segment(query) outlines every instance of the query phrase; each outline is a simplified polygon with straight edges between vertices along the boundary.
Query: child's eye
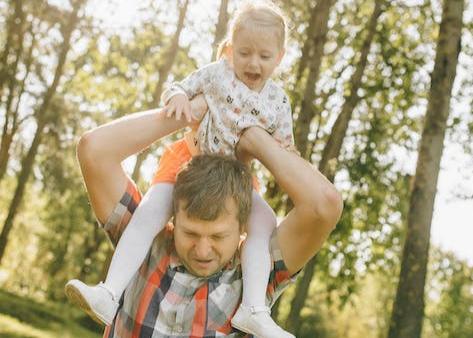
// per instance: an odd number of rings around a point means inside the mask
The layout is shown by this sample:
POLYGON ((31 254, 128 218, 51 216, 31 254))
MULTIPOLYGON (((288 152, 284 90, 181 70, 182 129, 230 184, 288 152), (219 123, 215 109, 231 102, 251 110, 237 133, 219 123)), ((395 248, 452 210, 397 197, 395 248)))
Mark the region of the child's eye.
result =
POLYGON ((246 52, 240 52, 240 55, 242 56, 246 56, 249 54, 246 52))
POLYGON ((268 55, 262 55, 262 57, 261 55, 262 59, 266 60, 270 59, 270 56, 268 55))

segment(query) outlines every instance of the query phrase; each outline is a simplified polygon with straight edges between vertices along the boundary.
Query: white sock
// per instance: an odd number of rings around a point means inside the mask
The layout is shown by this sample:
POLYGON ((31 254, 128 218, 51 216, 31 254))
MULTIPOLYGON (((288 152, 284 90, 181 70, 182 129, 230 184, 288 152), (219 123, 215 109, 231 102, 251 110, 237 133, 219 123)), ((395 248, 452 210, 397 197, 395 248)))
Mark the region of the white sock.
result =
POLYGON ((243 280, 243 289, 242 304, 246 306, 265 306, 266 291, 269 278, 271 265, 269 249, 269 244, 271 235, 276 225, 276 217, 272 209, 263 198, 253 191, 252 202, 252 207, 248 227, 248 235, 243 246, 241 257, 243 280))
POLYGON ((174 185, 169 183, 158 183, 150 188, 141 201, 132 216, 116 247, 108 272, 104 285, 113 292, 117 298, 120 298, 131 279, 142 263, 148 252, 156 235, 165 227, 170 218, 172 210, 172 196, 174 185))

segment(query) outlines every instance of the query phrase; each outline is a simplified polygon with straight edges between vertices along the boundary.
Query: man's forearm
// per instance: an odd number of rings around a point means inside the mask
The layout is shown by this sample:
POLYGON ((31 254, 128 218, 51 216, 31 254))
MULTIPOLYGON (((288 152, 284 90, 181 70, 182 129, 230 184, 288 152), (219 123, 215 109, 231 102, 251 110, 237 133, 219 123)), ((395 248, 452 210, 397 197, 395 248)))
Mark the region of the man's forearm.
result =
POLYGON ((208 108, 205 99, 202 95, 198 95, 190 102, 193 115, 197 118, 191 124, 183 119, 178 121, 173 117, 168 117, 159 109, 152 110, 131 114, 96 128, 86 133, 81 139, 78 150, 80 155, 89 156, 100 159, 108 159, 114 162, 121 162, 126 158, 144 149, 157 140, 176 131, 194 123, 198 123, 208 108))
POLYGON ((147 147, 155 141, 169 134, 186 126, 187 124, 184 120, 176 121, 174 117, 167 117, 157 109, 153 110, 131 114, 96 128, 86 133, 83 137, 89 142, 95 156, 99 158, 112 158, 117 161, 121 161, 147 147))

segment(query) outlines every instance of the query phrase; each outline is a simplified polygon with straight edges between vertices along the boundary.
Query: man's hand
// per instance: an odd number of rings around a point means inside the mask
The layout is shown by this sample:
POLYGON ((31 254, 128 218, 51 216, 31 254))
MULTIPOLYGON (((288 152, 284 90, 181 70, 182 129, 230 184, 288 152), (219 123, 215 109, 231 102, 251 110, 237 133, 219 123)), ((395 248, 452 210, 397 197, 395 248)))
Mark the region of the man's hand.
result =
POLYGON ((254 138, 260 133, 268 133, 260 127, 250 127, 243 131, 241 135, 238 143, 235 149, 235 154, 238 160, 247 165, 250 165, 250 163, 255 157, 254 153, 255 149, 252 145, 254 138))
POLYGON ((188 98, 185 94, 177 94, 171 97, 171 98, 163 109, 163 112, 165 112, 167 117, 175 116, 175 119, 179 121, 181 118, 182 113, 186 119, 190 123, 192 120, 191 105, 188 98))

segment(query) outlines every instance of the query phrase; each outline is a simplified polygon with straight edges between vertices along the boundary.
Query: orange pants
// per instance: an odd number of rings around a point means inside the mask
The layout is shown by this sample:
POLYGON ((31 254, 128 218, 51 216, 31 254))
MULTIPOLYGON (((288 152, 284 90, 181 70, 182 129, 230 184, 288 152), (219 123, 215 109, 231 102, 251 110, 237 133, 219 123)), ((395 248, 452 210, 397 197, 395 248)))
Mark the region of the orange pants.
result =
MULTIPOLYGON (((151 182, 152 185, 159 183, 175 183, 177 175, 182 168, 191 160, 192 156, 191 152, 185 139, 180 139, 169 146, 164 152, 160 159, 158 168, 151 182)), ((253 188, 257 191, 259 191, 259 184, 256 178, 253 175, 253 188)))
POLYGON ((182 168, 191 160, 192 156, 185 139, 180 139, 169 146, 164 152, 159 162, 158 168, 152 180, 151 184, 153 185, 157 183, 175 183, 177 175, 182 168))

